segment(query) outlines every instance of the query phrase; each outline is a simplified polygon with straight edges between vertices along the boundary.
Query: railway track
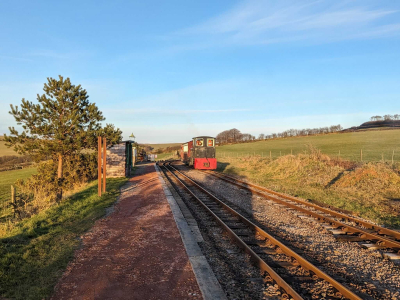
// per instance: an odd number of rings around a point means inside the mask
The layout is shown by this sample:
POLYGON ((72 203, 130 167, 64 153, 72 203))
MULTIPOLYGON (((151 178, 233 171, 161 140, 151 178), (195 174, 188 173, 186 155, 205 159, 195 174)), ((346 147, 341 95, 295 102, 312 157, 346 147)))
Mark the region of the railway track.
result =
POLYGON ((322 207, 318 205, 290 196, 253 184, 240 180, 230 176, 224 175, 211 171, 202 171, 241 188, 248 190, 252 193, 258 195, 306 215, 313 217, 319 222, 324 224, 331 229, 340 231, 341 234, 335 235, 338 239, 356 242, 372 242, 370 246, 376 249, 391 249, 400 253, 400 232, 392 230, 376 225, 355 217, 350 216, 341 212, 328 208, 322 207))
POLYGON ((162 169, 167 177, 179 184, 191 200, 196 202, 214 218, 216 222, 220 225, 236 244, 250 256, 252 261, 263 273, 264 281, 278 285, 282 292, 282 298, 287 299, 303 299, 302 295, 309 297, 315 296, 310 291, 307 296, 306 291, 319 290, 312 287, 319 285, 323 282, 329 285, 328 292, 328 296, 332 298, 345 299, 362 299, 356 294, 305 259, 299 254, 280 242, 267 232, 256 225, 212 194, 190 178, 172 166, 168 163, 163 163, 162 169))

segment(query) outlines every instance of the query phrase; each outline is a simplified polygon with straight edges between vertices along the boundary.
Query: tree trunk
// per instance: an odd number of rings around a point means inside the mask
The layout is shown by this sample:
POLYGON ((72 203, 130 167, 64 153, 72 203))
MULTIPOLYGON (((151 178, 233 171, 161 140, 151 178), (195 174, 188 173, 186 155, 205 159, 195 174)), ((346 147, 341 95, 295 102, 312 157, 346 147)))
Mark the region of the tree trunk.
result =
POLYGON ((59 154, 58 157, 58 187, 57 198, 57 202, 60 202, 62 199, 62 193, 63 195, 62 187, 63 169, 63 158, 61 154, 59 154))

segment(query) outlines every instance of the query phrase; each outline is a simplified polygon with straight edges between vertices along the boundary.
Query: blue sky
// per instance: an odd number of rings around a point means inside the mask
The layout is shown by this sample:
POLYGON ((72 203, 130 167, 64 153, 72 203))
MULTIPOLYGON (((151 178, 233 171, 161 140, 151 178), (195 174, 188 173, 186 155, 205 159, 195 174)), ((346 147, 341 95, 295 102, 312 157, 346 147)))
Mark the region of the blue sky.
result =
POLYGON ((41 92, 47 77, 68 76, 74 84, 81 84, 103 112, 107 121, 121 128, 126 139, 132 131, 140 142, 183 142, 196 135, 215 135, 221 131, 235 127, 244 132, 253 134, 279 132, 287 129, 326 126, 339 123, 346 127, 357 125, 368 120, 369 116, 400 113, 400 1, 344 1, 340 0, 324 1, 150 1, 15 1, 1 0, 0 6, 0 133, 8 133, 7 127, 16 123, 8 113, 10 103, 19 104, 23 98, 36 102, 36 94, 41 92))

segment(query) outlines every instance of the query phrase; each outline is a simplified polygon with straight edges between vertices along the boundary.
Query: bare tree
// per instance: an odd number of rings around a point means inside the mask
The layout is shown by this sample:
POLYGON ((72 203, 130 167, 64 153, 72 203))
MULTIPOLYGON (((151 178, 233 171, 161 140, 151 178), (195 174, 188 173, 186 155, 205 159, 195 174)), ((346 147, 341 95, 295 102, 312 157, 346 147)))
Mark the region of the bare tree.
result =
POLYGON ((265 138, 265 134, 260 134, 258 138, 260 140, 264 140, 265 138))

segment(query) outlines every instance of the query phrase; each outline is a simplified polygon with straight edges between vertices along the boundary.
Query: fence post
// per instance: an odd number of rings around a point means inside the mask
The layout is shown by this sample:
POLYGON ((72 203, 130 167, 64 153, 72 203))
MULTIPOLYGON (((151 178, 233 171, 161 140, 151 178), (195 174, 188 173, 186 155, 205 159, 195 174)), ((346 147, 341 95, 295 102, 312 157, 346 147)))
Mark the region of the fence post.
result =
POLYGON ((272 161, 272 154, 270 149, 270 158, 272 161))
POLYGON ((382 152, 382 162, 384 162, 384 154, 382 152))
POLYGON ((15 204, 16 201, 15 196, 15 188, 12 184, 11 187, 11 201, 13 205, 14 203, 13 208, 13 217, 15 218, 16 207, 15 204))
POLYGON ((101 154, 102 150, 101 143, 101 138, 102 137, 98 136, 98 196, 101 196, 101 177, 102 173, 101 166, 102 168, 101 159, 101 154))
POLYGON ((362 149, 360 149, 360 153, 361 163, 363 160, 363 156, 362 149))
POLYGON ((262 153, 262 159, 263 157, 263 151, 262 153))
POLYGON ((282 156, 281 151, 280 152, 280 156, 282 156))
POLYGON ((341 155, 340 150, 339 149, 339 159, 341 155))
POLYGON ((293 155, 292 152, 292 148, 291 151, 291 155, 293 155))
POLYGON ((392 166, 394 163, 394 156, 395 150, 393 150, 392 155, 392 166))

